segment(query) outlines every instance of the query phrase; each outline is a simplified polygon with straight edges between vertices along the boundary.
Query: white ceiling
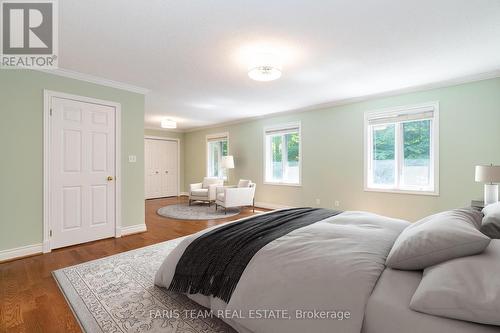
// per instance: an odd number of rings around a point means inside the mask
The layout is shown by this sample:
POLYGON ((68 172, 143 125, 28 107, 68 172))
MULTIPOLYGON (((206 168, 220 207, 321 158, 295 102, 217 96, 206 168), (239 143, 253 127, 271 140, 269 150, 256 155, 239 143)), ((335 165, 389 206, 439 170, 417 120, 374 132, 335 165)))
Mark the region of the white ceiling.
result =
POLYGON ((216 0, 210 1, 60 0, 60 68, 147 88, 145 127, 158 127, 163 116, 177 120, 181 129, 186 129, 295 109, 352 98, 423 85, 500 69, 500 0, 494 0, 328 0, 274 0, 216 0), (248 79, 246 62, 256 48, 265 48, 283 57, 283 77, 272 82, 258 82, 248 79))

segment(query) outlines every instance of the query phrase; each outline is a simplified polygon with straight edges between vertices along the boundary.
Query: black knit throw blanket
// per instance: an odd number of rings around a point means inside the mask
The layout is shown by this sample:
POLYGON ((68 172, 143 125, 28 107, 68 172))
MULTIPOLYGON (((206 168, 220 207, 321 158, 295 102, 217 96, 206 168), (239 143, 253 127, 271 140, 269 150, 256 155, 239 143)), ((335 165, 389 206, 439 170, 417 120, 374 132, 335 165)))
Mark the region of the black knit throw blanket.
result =
POLYGON ((294 208, 270 213, 253 217, 249 219, 231 223, 215 229, 200 236, 191 242, 185 250, 177 264, 174 276, 168 290, 192 294, 200 293, 204 295, 217 297, 228 303, 242 274, 248 263, 257 252, 268 243, 297 229, 336 215, 342 212, 324 209, 304 208, 294 208))

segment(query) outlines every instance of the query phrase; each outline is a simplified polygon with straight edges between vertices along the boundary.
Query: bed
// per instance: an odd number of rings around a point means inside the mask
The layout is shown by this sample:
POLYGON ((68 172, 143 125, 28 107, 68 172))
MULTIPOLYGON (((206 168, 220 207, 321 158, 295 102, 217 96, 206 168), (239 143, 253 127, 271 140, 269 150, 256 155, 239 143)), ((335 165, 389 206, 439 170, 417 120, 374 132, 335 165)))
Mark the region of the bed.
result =
MULTIPOLYGON (((500 332, 500 327, 473 323, 423 314, 409 309, 409 302, 422 277, 422 271, 401 271, 385 268, 386 259, 400 233, 409 226, 408 222, 365 212, 348 211, 336 214, 293 230, 269 242, 254 253, 247 263, 229 297, 215 297, 209 292, 191 287, 184 291, 190 299, 209 309, 239 332, 333 332, 358 333, 435 332, 444 333, 479 332, 500 332)), ((217 231, 220 225, 186 237, 165 259, 155 277, 155 285, 171 289, 185 254, 192 248, 195 241, 217 231)), ((243 223, 252 219, 248 218, 231 223, 243 223)))
POLYGON ((422 271, 405 271, 386 268, 382 274, 368 301, 365 313, 364 323, 362 333, 416 333, 425 332, 430 333, 434 332, 443 333, 485 333, 500 332, 500 327, 496 326, 480 324, 430 315, 414 311, 409 308, 410 301, 422 278, 422 271))

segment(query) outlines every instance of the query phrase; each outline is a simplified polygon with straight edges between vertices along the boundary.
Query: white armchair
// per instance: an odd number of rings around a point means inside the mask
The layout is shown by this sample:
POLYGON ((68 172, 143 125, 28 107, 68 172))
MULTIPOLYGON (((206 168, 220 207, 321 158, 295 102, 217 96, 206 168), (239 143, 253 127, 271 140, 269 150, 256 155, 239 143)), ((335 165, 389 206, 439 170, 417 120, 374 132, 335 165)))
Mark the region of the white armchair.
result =
POLYGON ((223 186, 223 180, 217 178, 205 177, 202 183, 198 183, 190 184, 189 191, 189 204, 190 206, 192 201, 199 201, 208 202, 210 207, 211 202, 215 201, 216 197, 216 191, 217 187, 223 186))
POLYGON ((215 202, 217 211, 218 206, 224 207, 225 209, 233 207, 249 206, 253 206, 253 211, 255 211, 255 203, 254 198, 255 196, 256 184, 248 180, 240 180, 237 186, 217 187, 216 200, 215 202))

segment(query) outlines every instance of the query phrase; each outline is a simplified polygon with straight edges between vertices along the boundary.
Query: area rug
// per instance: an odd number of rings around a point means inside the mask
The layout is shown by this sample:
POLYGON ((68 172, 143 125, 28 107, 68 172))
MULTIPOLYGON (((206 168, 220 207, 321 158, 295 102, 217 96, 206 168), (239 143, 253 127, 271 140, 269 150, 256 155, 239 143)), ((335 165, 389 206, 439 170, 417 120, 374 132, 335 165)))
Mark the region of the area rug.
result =
POLYGON ((194 203, 190 206, 187 204, 181 204, 171 205, 160 208, 157 212, 159 215, 170 218, 186 220, 205 220, 220 219, 234 216, 239 214, 240 210, 237 208, 228 208, 226 212, 225 212, 224 208, 219 207, 219 208, 216 212, 215 205, 211 205, 210 207, 206 204, 198 204, 194 203))
POLYGON ((53 274, 60 288, 82 328, 85 332, 155 332, 188 333, 235 332, 231 327, 215 317, 182 315, 190 313, 208 310, 189 300, 186 296, 157 287, 153 283, 155 273, 166 256, 183 238, 177 239, 134 250, 54 271, 53 274))

